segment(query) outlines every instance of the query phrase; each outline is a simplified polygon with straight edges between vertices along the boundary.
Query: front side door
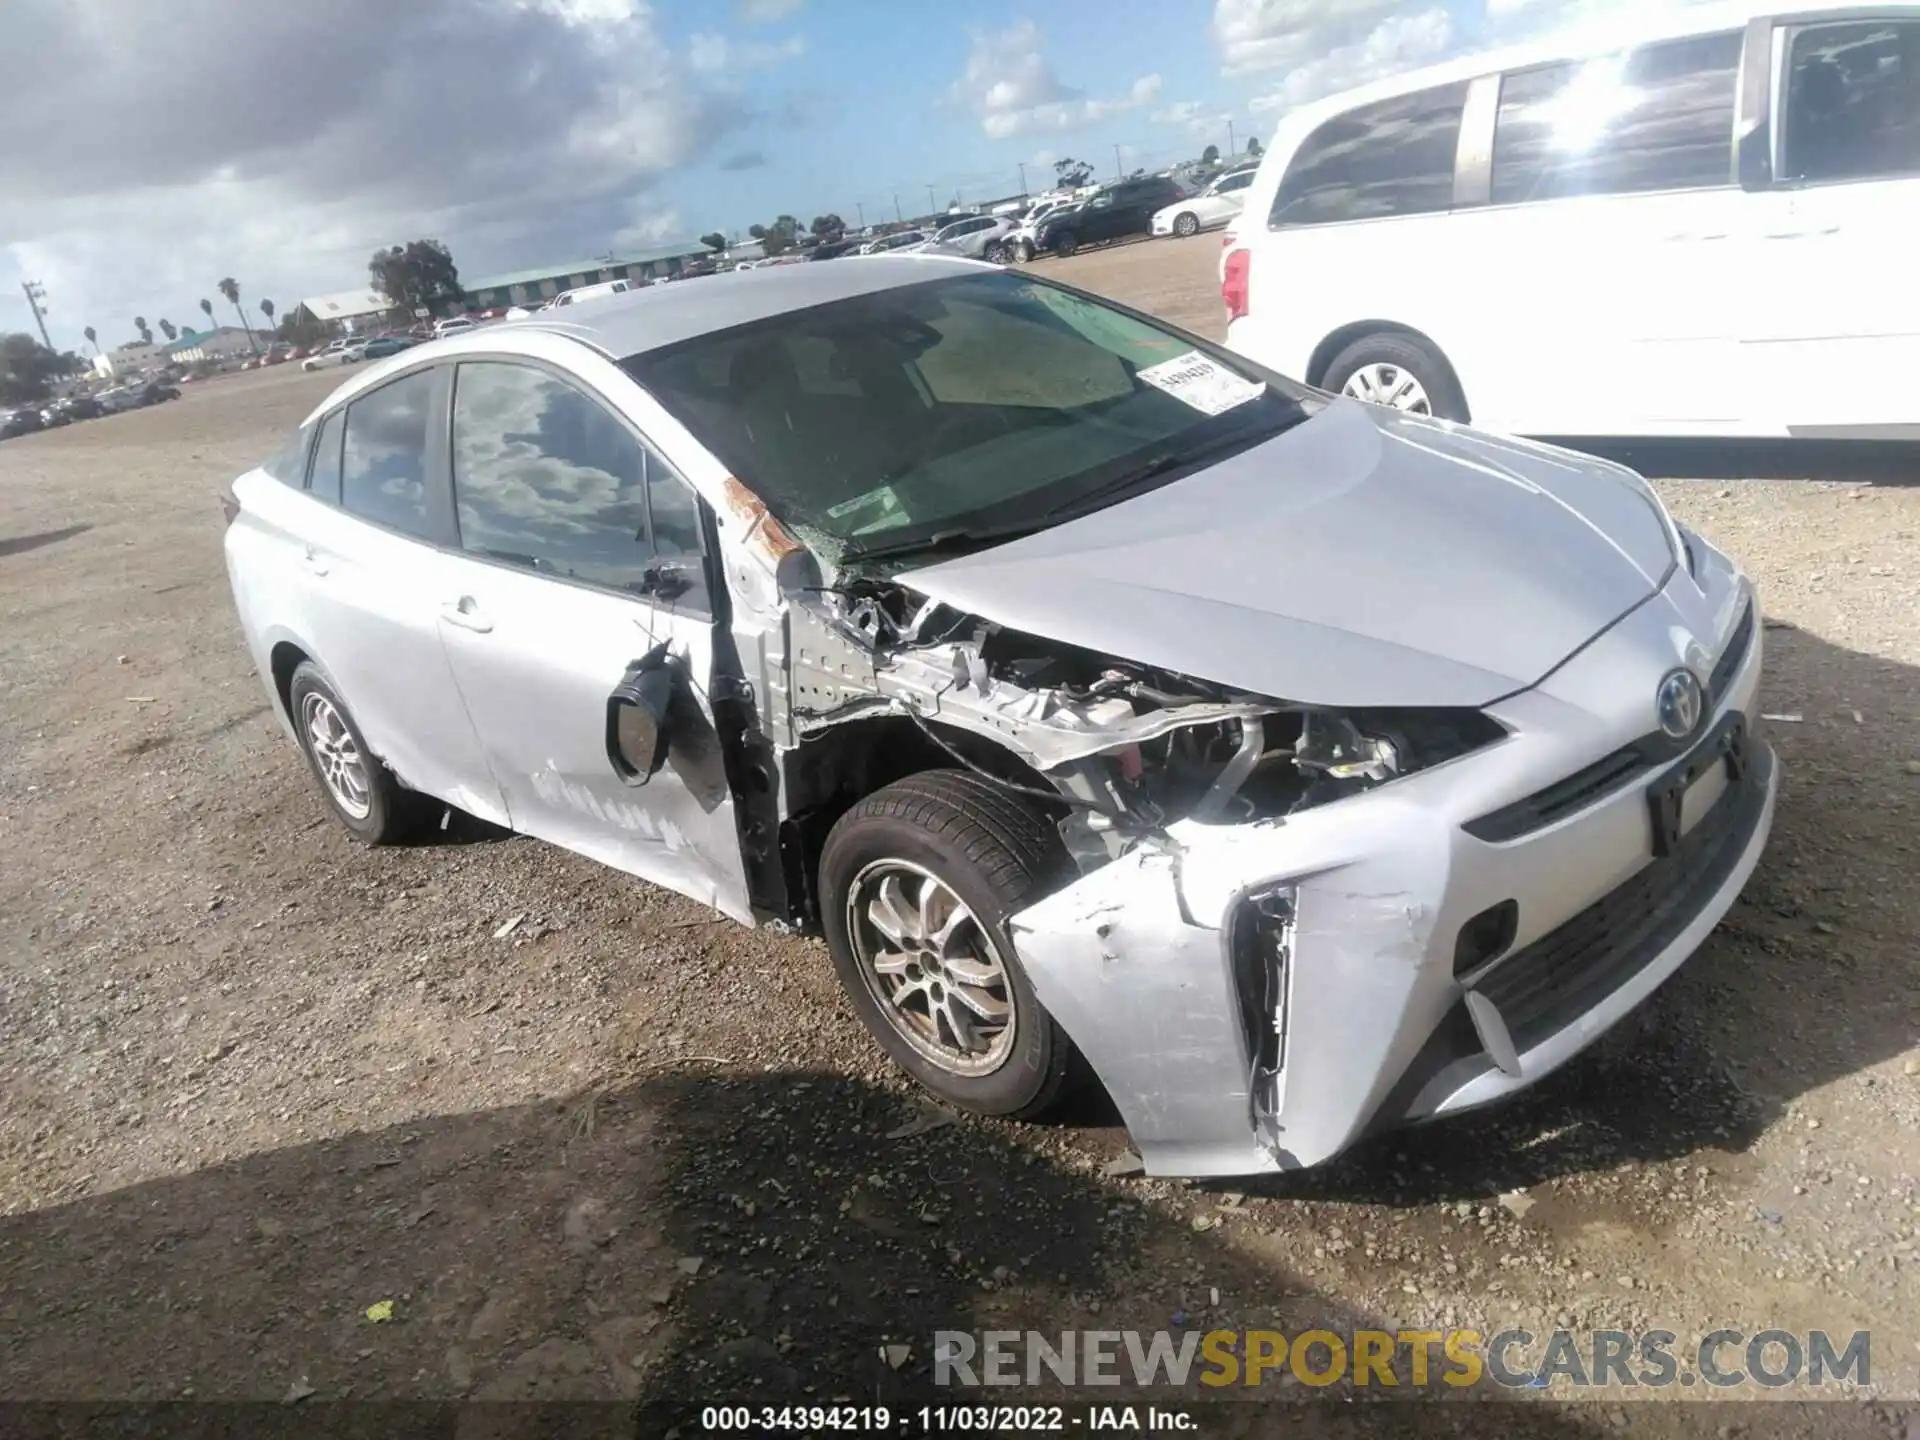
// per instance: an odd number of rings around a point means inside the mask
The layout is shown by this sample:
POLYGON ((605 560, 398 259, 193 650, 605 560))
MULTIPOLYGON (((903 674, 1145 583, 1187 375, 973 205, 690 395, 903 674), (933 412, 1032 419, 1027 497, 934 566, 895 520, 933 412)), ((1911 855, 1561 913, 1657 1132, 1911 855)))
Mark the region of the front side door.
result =
POLYGON ((1760 279, 1751 294, 1745 350, 1756 393, 1791 434, 1814 438, 1920 438, 1920 412, 1906 396, 1904 382, 1920 362, 1920 289, 1910 281, 1915 234, 1920 232, 1920 10, 1782 27, 1775 29, 1771 188, 1747 198, 1759 214, 1760 279))
POLYGON ((447 371, 415 370, 356 399, 322 420, 310 459, 308 494, 321 503, 308 506, 290 559, 305 597, 302 638, 316 662, 330 675, 369 744, 405 784, 496 824, 508 818, 439 640, 438 603, 450 560, 440 547, 450 536, 450 509, 443 491, 432 483, 444 446, 433 423, 447 371))
POLYGON ((609 405, 557 372, 521 360, 461 362, 452 380, 450 469, 460 550, 444 593, 440 621, 445 650, 515 827, 750 921, 752 917, 732 800, 710 703, 716 656, 705 521, 695 494, 609 405), (666 764, 641 785, 617 769, 610 751, 609 698, 633 663, 668 642, 679 670, 666 764))

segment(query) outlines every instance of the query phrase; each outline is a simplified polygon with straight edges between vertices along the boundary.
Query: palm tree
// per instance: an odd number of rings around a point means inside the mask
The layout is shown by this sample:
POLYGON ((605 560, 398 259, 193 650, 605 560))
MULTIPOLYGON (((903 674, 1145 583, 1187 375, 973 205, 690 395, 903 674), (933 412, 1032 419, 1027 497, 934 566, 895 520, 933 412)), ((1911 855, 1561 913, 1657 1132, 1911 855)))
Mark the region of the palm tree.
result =
POLYGON ((259 301, 259 308, 266 318, 270 328, 274 321, 276 307, 270 299, 264 298, 259 301))
POLYGON ((97 342, 97 333, 94 327, 88 326, 83 331, 84 336, 88 342, 94 349, 97 355, 99 352, 99 348, 97 342))
POLYGON ((212 327, 213 309, 211 301, 203 298, 198 304, 207 317, 209 324, 209 330, 212 327))
POLYGON ((176 339, 178 333, 176 327, 168 320, 163 318, 158 321, 158 328, 170 343, 176 339))
POLYGON ((240 293, 237 281, 229 277, 221 280, 216 287, 226 300, 235 307, 237 313, 242 320, 243 328, 248 336, 250 347, 257 352, 258 348, 244 309, 240 303, 240 293))
POLYGON ((147 321, 143 316, 135 316, 134 325, 142 343, 152 344, 152 333, 147 321))

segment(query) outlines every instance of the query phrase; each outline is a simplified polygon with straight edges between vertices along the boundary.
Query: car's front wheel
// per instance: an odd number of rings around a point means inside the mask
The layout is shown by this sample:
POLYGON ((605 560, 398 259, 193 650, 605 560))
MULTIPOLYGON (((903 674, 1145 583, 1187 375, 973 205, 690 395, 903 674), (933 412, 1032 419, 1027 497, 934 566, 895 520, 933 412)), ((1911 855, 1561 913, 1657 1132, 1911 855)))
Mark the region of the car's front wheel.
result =
POLYGON ((1469 419, 1464 395, 1450 367, 1429 345, 1404 332, 1381 332, 1361 338, 1340 352, 1328 368, 1322 388, 1404 412, 1460 422, 1469 419))
POLYGON ((914 775, 883 788, 853 807, 831 830, 822 853, 819 876, 825 935, 839 976, 859 1017, 895 1062, 941 1099, 975 1113, 1028 1117, 1041 1113, 1059 1097, 1076 1060, 1072 1043, 1037 1000, 1019 963, 1005 921, 1041 896, 1068 872, 1068 861, 1053 825, 1037 806, 972 773, 941 770, 914 775))
POLYGON ((1184 238, 1194 236, 1199 231, 1199 222, 1196 216, 1191 212, 1181 212, 1175 219, 1173 223, 1173 230, 1176 235, 1184 238))
POLYGON ((288 697, 298 739, 327 803, 341 822, 357 839, 374 846, 395 843, 415 833, 436 807, 431 798, 405 788, 369 748, 345 704, 325 674, 309 660, 298 664, 290 679, 288 697))
POLYGON ((1007 256, 1006 247, 998 241, 987 243, 982 252, 982 259, 989 263, 996 264, 1006 264, 1007 256))
POLYGON ((1020 263, 1030 263, 1034 258, 1036 252, 1033 242, 1029 239, 1021 238, 1012 248, 1013 258, 1020 263))

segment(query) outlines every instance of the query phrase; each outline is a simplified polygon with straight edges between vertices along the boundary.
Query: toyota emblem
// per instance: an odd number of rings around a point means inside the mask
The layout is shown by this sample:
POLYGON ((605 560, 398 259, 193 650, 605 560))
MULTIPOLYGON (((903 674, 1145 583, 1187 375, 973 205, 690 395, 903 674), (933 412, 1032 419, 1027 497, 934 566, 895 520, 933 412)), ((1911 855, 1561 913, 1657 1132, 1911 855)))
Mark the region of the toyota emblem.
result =
POLYGON ((1659 724, 1664 734, 1673 739, 1684 739, 1692 734, 1700 724, 1705 708, 1704 697, 1700 683, 1691 671, 1681 667, 1670 672, 1661 680, 1656 692, 1656 711, 1659 724))

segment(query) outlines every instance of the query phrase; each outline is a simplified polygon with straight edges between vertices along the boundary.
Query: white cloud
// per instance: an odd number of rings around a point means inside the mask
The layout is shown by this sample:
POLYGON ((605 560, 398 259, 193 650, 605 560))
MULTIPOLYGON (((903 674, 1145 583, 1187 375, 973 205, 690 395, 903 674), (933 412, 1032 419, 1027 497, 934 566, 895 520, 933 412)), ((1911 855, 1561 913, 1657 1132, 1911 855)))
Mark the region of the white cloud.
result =
MULTIPOLYGON (((657 231, 662 207, 648 194, 662 177, 727 139, 741 112, 698 78, 640 0, 338 0, 323 7, 223 0, 106 5, 65 0, 5 0, 0 11, 0 273, 0 297, 26 277, 46 284, 56 342, 71 346, 88 323, 106 338, 126 338, 134 314, 191 323, 221 276, 235 276, 251 310, 264 295, 286 312, 303 296, 363 286, 375 247, 427 236, 447 241, 465 278, 603 249, 617 233, 657 231)), ((22 304, 4 312, 6 329, 29 323, 22 304)))
POLYGON ((690 37, 688 60, 697 73, 716 74, 772 68, 801 57, 806 52, 806 42, 798 35, 776 42, 733 41, 721 34, 703 31, 690 37))
POLYGON ((1097 98, 1063 84, 1042 55, 1043 35, 1032 20, 1021 20, 1002 31, 976 34, 963 72, 950 88, 950 100, 975 112, 986 135, 999 140, 1027 133, 1076 129, 1152 103, 1163 84, 1158 74, 1141 75, 1119 97, 1097 98))
POLYGON ((776 22, 787 17, 800 9, 805 0, 737 0, 736 11, 741 21, 751 24, 764 24, 776 22))
POLYGON ((1224 131, 1233 117, 1231 113, 1199 101, 1187 100, 1174 103, 1153 112, 1150 118, 1154 123, 1180 129, 1196 136, 1213 136, 1224 131))
POLYGON ((1396 0, 1215 0, 1212 30, 1225 75, 1236 76, 1294 66, 1351 43, 1375 25, 1394 16, 1400 7, 1396 0))
POLYGON ((1456 35, 1449 12, 1439 7, 1407 15, 1396 15, 1381 22, 1359 39, 1327 50, 1291 68, 1278 86, 1250 101, 1249 108, 1255 112, 1283 110, 1362 83, 1439 60, 1455 47, 1456 35))

